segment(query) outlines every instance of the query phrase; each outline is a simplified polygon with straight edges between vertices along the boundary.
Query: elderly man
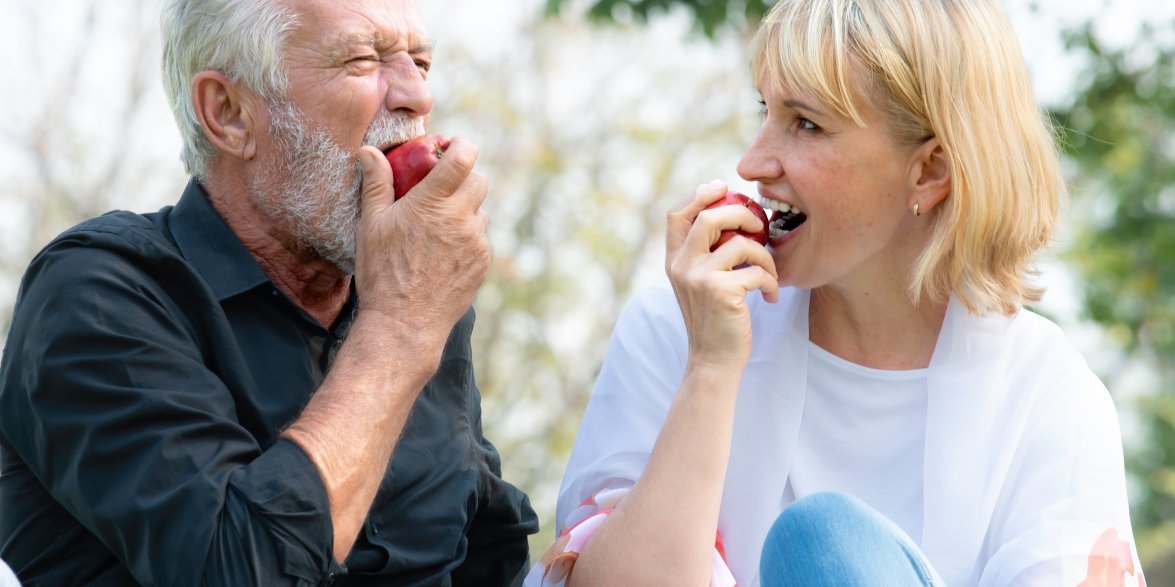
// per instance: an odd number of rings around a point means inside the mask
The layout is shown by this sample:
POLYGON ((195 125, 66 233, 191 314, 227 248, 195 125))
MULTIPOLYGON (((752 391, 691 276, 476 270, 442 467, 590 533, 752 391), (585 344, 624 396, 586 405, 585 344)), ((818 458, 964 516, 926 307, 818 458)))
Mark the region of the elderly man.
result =
POLYGON ((434 100, 425 82, 433 54, 413 0, 169 0, 163 18, 165 83, 184 139, 183 159, 193 178, 176 205, 152 214, 111 213, 66 231, 36 256, 24 278, 0 374, 0 554, 26 583, 52 585, 318 585, 502 585, 518 581, 537 522, 525 494, 501 479, 498 454, 483 435, 471 359, 472 301, 491 260, 482 204, 488 182, 472 170, 478 150, 457 136, 436 169, 405 197, 393 203, 390 168, 379 151, 423 133, 434 100))

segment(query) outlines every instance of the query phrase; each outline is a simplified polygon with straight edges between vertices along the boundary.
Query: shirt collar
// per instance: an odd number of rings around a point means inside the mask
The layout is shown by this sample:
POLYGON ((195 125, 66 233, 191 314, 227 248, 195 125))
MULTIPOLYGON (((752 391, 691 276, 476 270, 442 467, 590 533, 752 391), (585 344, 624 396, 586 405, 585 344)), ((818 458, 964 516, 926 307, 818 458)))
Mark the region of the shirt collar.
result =
POLYGON ((270 283, 270 279, 209 201, 206 191, 196 180, 191 179, 169 217, 169 227, 183 256, 197 271, 221 301, 261 285, 270 283))

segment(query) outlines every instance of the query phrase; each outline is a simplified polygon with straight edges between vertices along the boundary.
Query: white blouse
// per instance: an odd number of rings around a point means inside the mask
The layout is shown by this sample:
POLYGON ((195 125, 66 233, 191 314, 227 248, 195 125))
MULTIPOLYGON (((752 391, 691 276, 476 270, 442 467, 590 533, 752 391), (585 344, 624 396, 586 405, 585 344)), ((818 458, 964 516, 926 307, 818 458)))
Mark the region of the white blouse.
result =
MULTIPOLYGON (((1130 552, 1129 560, 1117 560, 1126 570, 1141 575, 1129 520, 1121 442, 1115 409, 1105 388, 1054 324, 1024 309, 1011 318, 999 315, 974 316, 952 299, 928 370, 922 475, 921 530, 913 533, 925 555, 948 585, 1077 585, 1093 565, 1109 564, 1115 552, 1130 552)), ((826 422, 831 416, 809 402, 808 317, 809 291, 784 287, 777 304, 764 303, 758 291, 748 294, 754 340, 736 404, 731 452, 719 518, 728 564, 740 587, 757 587, 760 550, 768 529, 790 499, 786 487, 796 462, 798 433, 806 422, 826 422)), ((642 291, 630 301, 616 324, 605 362, 586 411, 563 480, 557 507, 557 521, 561 528, 576 507, 603 489, 630 487, 641 474, 683 375, 687 352, 686 330, 670 285, 666 282, 642 291)))

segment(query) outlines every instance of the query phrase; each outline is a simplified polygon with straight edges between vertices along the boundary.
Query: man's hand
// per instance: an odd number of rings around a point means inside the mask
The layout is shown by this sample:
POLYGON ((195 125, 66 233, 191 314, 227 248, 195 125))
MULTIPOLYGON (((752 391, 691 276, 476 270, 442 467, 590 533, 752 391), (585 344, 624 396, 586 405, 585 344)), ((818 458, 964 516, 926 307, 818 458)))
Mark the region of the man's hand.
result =
POLYGON ((361 212, 356 248, 356 284, 362 311, 374 311, 393 317, 412 331, 437 337, 436 354, 452 327, 470 306, 487 273, 492 255, 487 235, 488 217, 480 208, 486 197, 488 185, 485 177, 472 171, 479 152, 473 142, 455 136, 445 155, 433 170, 413 189, 411 197, 393 202, 392 172, 383 155, 373 147, 364 147, 360 155, 363 173, 361 212))
POLYGON ((415 400, 437 368, 451 330, 468 309, 487 272, 491 256, 487 235, 488 217, 480 208, 487 192, 487 180, 472 170, 478 151, 471 142, 455 137, 441 162, 407 197, 393 203, 392 172, 384 156, 373 147, 364 147, 360 154, 363 176, 360 226, 357 234, 355 282, 361 307, 328 374, 298 419, 282 435, 302 447, 318 469, 330 502, 336 561, 344 561, 360 531, 415 400))

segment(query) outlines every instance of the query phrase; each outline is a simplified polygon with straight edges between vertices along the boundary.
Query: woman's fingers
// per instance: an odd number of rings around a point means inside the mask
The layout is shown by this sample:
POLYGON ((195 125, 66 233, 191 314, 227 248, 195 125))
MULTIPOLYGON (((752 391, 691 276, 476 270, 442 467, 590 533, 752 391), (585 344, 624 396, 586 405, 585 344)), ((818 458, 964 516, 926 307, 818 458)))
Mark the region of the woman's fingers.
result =
POLYGON ((667 220, 667 250, 675 250, 681 246, 700 212, 707 206, 718 200, 726 194, 726 185, 718 179, 708 184, 702 184, 696 190, 694 196, 669 212, 667 220))

